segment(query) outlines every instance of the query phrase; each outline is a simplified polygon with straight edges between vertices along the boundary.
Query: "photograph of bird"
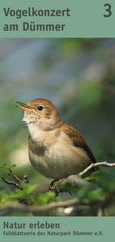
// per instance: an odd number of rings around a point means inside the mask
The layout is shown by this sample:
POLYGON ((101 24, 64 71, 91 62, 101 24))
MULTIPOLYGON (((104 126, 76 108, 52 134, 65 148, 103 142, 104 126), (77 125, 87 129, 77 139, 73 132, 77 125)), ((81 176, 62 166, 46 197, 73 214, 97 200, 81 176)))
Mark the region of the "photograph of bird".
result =
POLYGON ((85 141, 82 135, 74 128, 68 124, 61 120, 57 109, 50 100, 43 99, 39 98, 28 102, 27 103, 17 102, 20 106, 17 106, 24 111, 23 120, 26 124, 28 128, 29 134, 29 142, 28 149, 30 162, 35 169, 44 176, 56 180, 62 179, 74 174, 78 174, 88 166, 92 163, 97 162, 92 152, 85 141))

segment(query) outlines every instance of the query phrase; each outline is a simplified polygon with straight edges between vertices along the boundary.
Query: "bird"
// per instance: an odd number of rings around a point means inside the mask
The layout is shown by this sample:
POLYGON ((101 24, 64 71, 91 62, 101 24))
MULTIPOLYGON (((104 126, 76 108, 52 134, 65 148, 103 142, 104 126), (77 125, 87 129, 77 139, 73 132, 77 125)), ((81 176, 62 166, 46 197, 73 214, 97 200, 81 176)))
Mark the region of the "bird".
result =
POLYGON ((79 131, 70 125, 63 121, 62 121, 57 108, 55 106, 51 101, 41 98, 36 99, 32 100, 25 103, 17 102, 20 109, 24 111, 22 120, 26 123, 28 130, 29 134, 28 147, 29 160, 32 165, 40 174, 44 176, 55 180, 59 180, 67 177, 71 175, 77 175, 86 168, 92 163, 96 163, 96 160, 91 150, 87 144, 84 138, 79 131))

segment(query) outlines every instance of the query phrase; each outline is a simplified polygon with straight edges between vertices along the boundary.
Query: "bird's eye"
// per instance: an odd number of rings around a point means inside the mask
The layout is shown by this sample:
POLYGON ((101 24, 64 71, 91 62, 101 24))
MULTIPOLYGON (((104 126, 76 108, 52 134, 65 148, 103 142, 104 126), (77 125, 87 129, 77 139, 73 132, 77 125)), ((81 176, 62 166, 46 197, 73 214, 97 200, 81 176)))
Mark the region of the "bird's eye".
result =
POLYGON ((38 110, 41 111, 43 110, 43 106, 38 106, 38 110))

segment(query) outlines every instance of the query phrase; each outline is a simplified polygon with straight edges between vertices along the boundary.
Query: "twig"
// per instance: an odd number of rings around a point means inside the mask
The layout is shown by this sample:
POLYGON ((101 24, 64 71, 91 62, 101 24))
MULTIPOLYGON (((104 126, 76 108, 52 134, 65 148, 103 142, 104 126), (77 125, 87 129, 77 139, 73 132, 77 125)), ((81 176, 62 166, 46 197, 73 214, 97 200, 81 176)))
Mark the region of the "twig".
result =
POLYGON ((16 181, 17 182, 11 181, 10 181, 7 179, 3 177, 2 176, 2 180, 6 183, 10 185, 12 185, 21 190, 23 190, 23 188, 20 183, 22 182, 20 181, 24 181, 25 183, 29 183, 28 175, 24 174, 26 175, 24 175, 22 180, 16 175, 14 173, 11 169, 12 168, 8 168, 9 172, 10 172, 9 175, 11 175, 16 181))
POLYGON ((15 175, 13 171, 9 168, 10 175, 14 178, 16 179, 14 180, 18 180, 16 181, 21 182, 21 179, 16 175, 15 175))
POLYGON ((25 183, 29 183, 29 179, 27 174, 26 173, 23 177, 23 180, 25 183))
POLYGON ((13 181, 9 181, 9 180, 3 177, 2 176, 2 180, 6 183, 10 185, 12 185, 21 190, 23 190, 22 186, 20 184, 13 181))
POLYGON ((82 176, 88 172, 88 171, 94 167, 101 166, 114 167, 115 167, 115 163, 109 163, 105 161, 103 162, 92 163, 91 165, 90 165, 85 169, 81 172, 80 171, 79 175, 82 176))

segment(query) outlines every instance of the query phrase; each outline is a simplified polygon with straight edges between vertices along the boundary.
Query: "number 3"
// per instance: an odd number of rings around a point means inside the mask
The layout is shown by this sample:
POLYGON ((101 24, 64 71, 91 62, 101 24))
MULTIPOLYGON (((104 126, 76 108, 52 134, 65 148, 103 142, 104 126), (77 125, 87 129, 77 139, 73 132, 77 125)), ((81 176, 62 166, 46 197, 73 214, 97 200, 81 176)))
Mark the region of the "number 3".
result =
POLYGON ((109 13, 105 14, 104 13, 104 17, 110 17, 112 15, 111 6, 111 5, 107 3, 108 4, 104 4, 105 9, 106 7, 105 11, 109 13))

